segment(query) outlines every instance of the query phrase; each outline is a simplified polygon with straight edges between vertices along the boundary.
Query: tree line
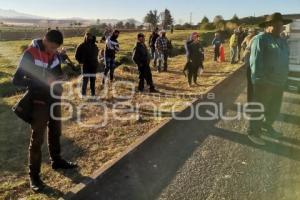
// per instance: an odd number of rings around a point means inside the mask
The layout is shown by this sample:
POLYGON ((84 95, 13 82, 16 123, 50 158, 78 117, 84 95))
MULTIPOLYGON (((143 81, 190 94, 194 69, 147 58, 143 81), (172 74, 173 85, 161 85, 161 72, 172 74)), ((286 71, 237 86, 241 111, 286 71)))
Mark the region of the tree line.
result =
POLYGON ((210 30, 231 31, 241 25, 252 26, 256 26, 264 20, 266 16, 255 17, 253 16, 240 18, 235 13, 232 18, 228 20, 225 20, 222 15, 216 15, 211 22, 208 17, 204 16, 197 24, 192 24, 187 22, 183 24, 176 24, 174 19, 169 9, 164 9, 161 13, 157 10, 149 10, 146 14, 143 20, 143 24, 137 26, 135 20, 130 20, 126 22, 120 21, 115 24, 100 23, 100 21, 98 18, 96 25, 90 26, 89 29, 97 35, 101 35, 104 30, 108 28, 113 29, 131 29, 129 30, 138 29, 138 30, 145 29, 152 30, 157 27, 167 30, 171 29, 180 30, 197 30, 195 29, 210 30))
POLYGON ((146 15, 144 18, 144 24, 148 24, 149 28, 160 27, 164 29, 169 29, 167 28, 173 27, 178 30, 193 29, 216 30, 216 29, 221 30, 233 29, 241 25, 255 26, 262 22, 264 20, 265 16, 255 17, 253 16, 241 18, 238 17, 235 13, 232 18, 228 20, 225 20, 222 15, 218 15, 214 17, 214 18, 211 22, 208 17, 204 16, 200 22, 195 25, 187 22, 183 24, 175 24, 175 20, 171 14, 170 10, 166 9, 164 11, 159 13, 157 10, 150 10, 146 15))

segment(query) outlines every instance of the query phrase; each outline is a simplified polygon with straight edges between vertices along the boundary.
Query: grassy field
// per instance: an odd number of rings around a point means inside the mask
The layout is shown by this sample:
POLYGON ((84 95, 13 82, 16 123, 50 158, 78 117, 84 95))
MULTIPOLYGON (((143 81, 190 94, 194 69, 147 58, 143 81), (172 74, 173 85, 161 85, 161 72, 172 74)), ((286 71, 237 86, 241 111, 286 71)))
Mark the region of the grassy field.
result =
MULTIPOLYGON (((30 41, 13 41, 9 42, 0 42, 0 133, 0 199, 16 199, 20 198, 35 199, 57 199, 86 177, 92 174, 95 170, 121 153, 138 138, 163 121, 171 117, 172 106, 176 103, 176 111, 180 111, 185 108, 186 104, 212 87, 220 80, 225 78, 239 67, 239 65, 231 65, 227 62, 219 63, 214 62, 212 56, 212 47, 206 48, 205 71, 199 79, 200 86, 188 87, 187 81, 182 71, 185 60, 185 55, 178 55, 169 59, 169 73, 158 73, 153 69, 153 75, 154 83, 161 94, 153 95, 146 93, 137 93, 131 98, 126 101, 135 106, 140 105, 139 119, 129 117, 133 114, 120 109, 115 109, 109 105, 107 111, 108 118, 107 125, 101 128, 92 128, 79 126, 75 117, 63 123, 62 151, 63 157, 75 161, 81 166, 77 171, 61 172, 56 172, 50 169, 47 149, 45 144, 43 150, 42 178, 48 186, 44 194, 34 194, 30 191, 27 176, 27 149, 30 137, 29 126, 21 121, 11 112, 11 108, 20 97, 23 91, 18 91, 11 83, 11 78, 22 52, 21 47, 30 43, 30 41), (153 106, 157 106, 162 113, 161 117, 153 117, 153 106), (128 117, 128 120, 121 121, 112 117, 116 114, 122 117, 128 117), (151 105, 144 104, 151 103, 151 105)), ((129 61, 116 68, 116 80, 127 80, 137 84, 138 76, 137 69, 129 61)), ((81 117, 85 124, 99 124, 104 121, 103 110, 91 105, 85 107, 81 117)), ((129 57, 135 43, 136 33, 127 33, 120 36, 121 51, 117 58, 129 57)), ((184 41, 192 31, 177 31, 169 36, 172 40, 175 47, 183 46, 184 41)), ((82 40, 82 38, 67 38, 64 45, 68 50, 69 55, 73 60, 75 48, 82 40)), ((114 97, 110 87, 107 94, 100 101, 108 105, 125 101, 114 97)), ((75 107, 89 100, 82 100, 77 96, 70 101, 75 107)), ((129 94, 129 88, 121 85, 117 90, 117 94, 129 94)), ((74 77, 70 80, 72 90, 76 90, 78 78, 74 77)), ((97 78, 97 95, 102 94, 103 90, 100 85, 100 78, 97 78)), ((67 108, 62 109, 67 113, 67 108)), ((226 54, 227 60, 230 55, 226 54)))

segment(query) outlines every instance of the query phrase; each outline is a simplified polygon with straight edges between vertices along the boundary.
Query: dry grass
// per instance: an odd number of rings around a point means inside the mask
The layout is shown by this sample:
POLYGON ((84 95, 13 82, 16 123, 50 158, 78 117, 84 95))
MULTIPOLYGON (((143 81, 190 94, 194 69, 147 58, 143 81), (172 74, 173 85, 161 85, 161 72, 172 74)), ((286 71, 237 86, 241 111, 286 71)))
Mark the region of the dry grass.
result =
MULTIPOLYGON (((154 82, 161 95, 151 95, 147 93, 142 94, 136 93, 132 98, 127 101, 134 105, 139 105, 145 103, 152 103, 159 108, 163 113, 160 118, 153 117, 153 110, 150 105, 145 105, 140 108, 140 115, 143 120, 130 119, 131 113, 125 112, 121 109, 113 109, 112 106, 108 106, 108 122, 106 126, 101 128, 87 128, 80 126, 76 121, 76 117, 63 123, 63 137, 62 148, 64 157, 76 161, 80 166, 79 171, 63 172, 56 172, 50 169, 46 144, 43 150, 42 178, 49 187, 44 194, 34 194, 28 189, 28 185, 26 172, 27 160, 26 158, 29 139, 29 127, 14 116, 10 109, 19 97, 18 95, 9 97, 2 98, 0 104, 0 123, 1 127, 0 146, 0 199, 14 199, 27 197, 29 199, 55 199, 65 193, 73 186, 81 181, 85 177, 90 175, 98 168, 118 155, 138 138, 163 121, 169 118, 172 105, 177 104, 176 111, 180 111, 185 107, 184 103, 189 102, 198 95, 202 94, 215 85, 216 82, 227 77, 231 73, 237 69, 240 65, 231 65, 227 62, 222 64, 213 62, 211 48, 206 48, 206 54, 205 71, 199 80, 200 86, 188 87, 186 79, 182 73, 183 66, 185 61, 185 55, 180 55, 170 59, 168 73, 158 73, 153 70, 153 76, 154 82), (127 117, 128 120, 124 121, 117 120, 112 116, 116 112, 119 117, 127 117), (165 103, 169 104, 162 106, 165 103)), ((99 124, 104 120, 103 111, 99 107, 91 106, 87 106, 82 113, 82 117, 85 124, 99 124)), ((135 85, 137 83, 138 75, 134 66, 129 67, 129 72, 122 70, 124 66, 120 66, 116 71, 116 80, 132 80, 135 85)), ((122 50, 121 54, 128 52, 133 48, 134 40, 136 33, 130 33, 120 37, 122 50)), ((12 42, 7 42, 3 45, 7 45, 5 51, 0 51, 0 55, 6 53, 11 66, 15 65, 17 59, 12 57, 10 53, 17 51, 16 43, 12 42)), ((113 97, 111 87, 108 94, 98 102, 104 102, 108 105, 125 101, 113 97)), ((182 43, 187 36, 188 32, 179 32, 171 37, 178 43, 182 43)), ((73 46, 81 41, 81 38, 71 38, 66 40, 66 46, 73 46)), ((129 88, 121 86, 118 89, 118 93, 124 94, 129 92, 129 88)), ((90 102, 76 97, 71 102, 76 106, 84 101, 90 102)), ((98 77, 97 82, 97 95, 101 94, 100 80, 98 77)), ((75 87, 76 80, 71 80, 75 87)), ((73 57, 73 52, 71 51, 71 57, 73 57)), ((29 41, 23 41, 24 44, 29 41)), ((67 113, 66 107, 64 110, 67 113)))

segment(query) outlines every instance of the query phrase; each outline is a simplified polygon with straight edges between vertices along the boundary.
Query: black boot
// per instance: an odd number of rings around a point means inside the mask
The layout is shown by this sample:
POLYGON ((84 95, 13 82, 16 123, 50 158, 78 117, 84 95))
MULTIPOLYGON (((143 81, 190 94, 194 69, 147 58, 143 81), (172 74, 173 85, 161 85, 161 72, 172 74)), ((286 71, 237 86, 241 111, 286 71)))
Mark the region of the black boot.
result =
POLYGON ((59 169, 73 169, 78 167, 78 165, 69 161, 68 161, 62 159, 58 160, 52 161, 52 169, 56 170, 59 169))
POLYGON ((31 176, 30 174, 30 187, 32 191, 36 192, 40 192, 44 189, 45 185, 38 175, 36 176, 31 176))
POLYGON ((159 93, 159 91, 154 88, 150 88, 149 92, 152 93, 159 93))

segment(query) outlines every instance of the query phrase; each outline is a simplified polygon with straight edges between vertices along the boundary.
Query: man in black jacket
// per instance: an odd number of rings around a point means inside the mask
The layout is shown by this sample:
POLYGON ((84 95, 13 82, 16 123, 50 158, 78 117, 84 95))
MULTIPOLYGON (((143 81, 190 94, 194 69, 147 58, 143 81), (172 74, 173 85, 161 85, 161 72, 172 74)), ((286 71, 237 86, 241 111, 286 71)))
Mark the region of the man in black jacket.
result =
POLYGON ((188 82, 190 87, 192 84, 192 78, 195 85, 198 85, 197 81, 198 73, 199 70, 203 71, 204 52, 203 46, 201 44, 199 40, 199 34, 195 32, 191 34, 191 41, 187 42, 186 46, 187 54, 187 62, 186 67, 188 71, 188 82))
POLYGON ((156 28, 152 33, 150 36, 149 41, 149 46, 151 51, 151 55, 154 62, 153 63, 155 69, 157 65, 158 54, 157 56, 157 54, 155 46, 156 40, 157 40, 159 36, 158 31, 160 29, 156 28))
POLYGON ((156 91, 153 83, 151 70, 149 65, 150 61, 150 56, 145 43, 145 37, 143 33, 139 33, 137 37, 137 42, 133 52, 133 60, 138 67, 139 73, 139 81, 138 90, 141 92, 143 92, 144 88, 144 79, 150 87, 150 92, 157 92, 157 89, 156 91))
POLYGON ((38 192, 43 189, 44 185, 39 175, 41 166, 42 156, 41 148, 44 140, 44 134, 48 126, 48 146, 51 159, 52 169, 69 169, 77 167, 76 164, 66 161, 61 158, 60 152, 61 120, 59 119, 61 116, 61 109, 59 105, 53 106, 53 114, 50 114, 51 104, 60 102, 59 98, 52 96, 60 96, 62 93, 62 86, 57 84, 53 86, 51 94, 51 85, 56 81, 62 79, 62 73, 60 60, 57 51, 58 47, 63 43, 63 35, 58 30, 50 30, 43 39, 33 40, 32 44, 25 50, 13 79, 13 83, 18 86, 26 87, 28 89, 29 105, 32 109, 27 121, 30 123, 32 131, 29 148, 29 164, 30 186, 33 191, 38 192))
POLYGON ((95 96, 95 85, 96 75, 98 64, 98 56, 99 50, 96 44, 96 37, 94 36, 90 33, 86 33, 84 40, 84 42, 78 46, 75 56, 77 61, 81 64, 83 64, 82 71, 83 78, 82 89, 82 96, 85 96, 87 87, 88 81, 90 81, 90 84, 91 96, 95 96))

